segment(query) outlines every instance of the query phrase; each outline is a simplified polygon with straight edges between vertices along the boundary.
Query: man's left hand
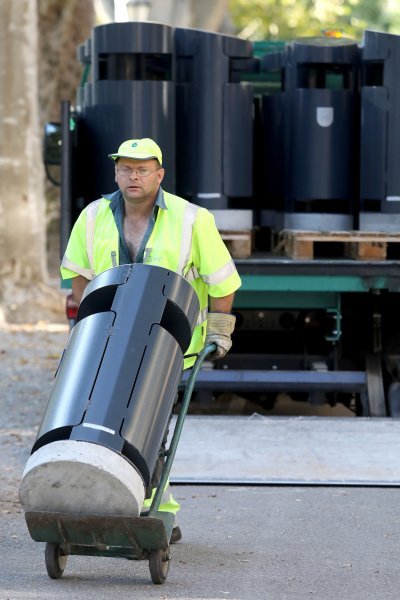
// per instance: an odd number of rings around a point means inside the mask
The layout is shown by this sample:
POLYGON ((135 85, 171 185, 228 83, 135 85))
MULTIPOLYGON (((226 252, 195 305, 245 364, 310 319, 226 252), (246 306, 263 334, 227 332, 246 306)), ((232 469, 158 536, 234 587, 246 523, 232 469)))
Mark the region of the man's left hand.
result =
POLYGON ((207 332, 205 344, 207 345, 213 343, 217 346, 216 351, 207 357, 211 360, 216 360, 224 357, 230 349, 232 345, 231 336, 234 330, 236 318, 235 316, 229 313, 209 312, 207 319, 207 332))

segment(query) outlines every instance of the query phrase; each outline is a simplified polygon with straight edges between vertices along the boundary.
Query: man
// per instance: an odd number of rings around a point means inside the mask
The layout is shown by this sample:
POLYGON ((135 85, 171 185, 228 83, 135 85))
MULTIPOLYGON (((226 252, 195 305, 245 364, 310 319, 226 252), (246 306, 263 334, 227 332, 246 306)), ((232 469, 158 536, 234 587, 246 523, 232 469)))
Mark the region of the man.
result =
MULTIPOLYGON (((163 190, 161 185, 165 172, 162 166, 162 152, 158 145, 148 138, 123 141, 116 153, 108 155, 115 162, 115 180, 120 190, 91 203, 82 211, 73 228, 61 266, 61 274, 64 279, 72 278, 72 290, 75 301, 79 304, 88 281, 100 273, 114 266, 135 262, 156 265, 172 270, 186 278, 196 291, 200 304, 200 315, 187 354, 199 352, 205 343, 216 343, 216 350, 210 358, 214 360, 223 357, 232 345, 231 337, 236 319, 231 313, 235 291, 240 287, 241 282, 233 261, 216 228, 214 218, 210 212, 163 190)), ((172 496, 168 485, 164 491, 162 504, 159 509, 176 514, 180 507, 172 496)), ((176 523, 171 539, 171 543, 178 541, 182 535, 176 523)), ((185 359, 185 368, 192 365, 195 358, 185 359)))

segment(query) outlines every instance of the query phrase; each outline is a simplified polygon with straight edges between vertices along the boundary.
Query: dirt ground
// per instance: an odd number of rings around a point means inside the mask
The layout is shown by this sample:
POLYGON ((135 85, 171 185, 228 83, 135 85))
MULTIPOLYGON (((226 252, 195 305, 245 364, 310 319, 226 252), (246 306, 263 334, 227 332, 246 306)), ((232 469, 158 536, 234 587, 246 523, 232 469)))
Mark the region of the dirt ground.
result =
POLYGON ((49 228, 47 236, 47 266, 48 274, 47 281, 43 282, 32 281, 28 284, 20 282, 11 282, 6 279, 2 281, 0 300, 0 323, 22 324, 53 323, 65 324, 65 298, 68 290, 62 290, 59 268, 60 264, 60 243, 57 223, 55 221, 49 228))
POLYGON ((59 264, 59 239, 55 228, 48 237, 48 269, 49 275, 47 283, 33 284, 29 287, 21 285, 8 286, 6 293, 7 303, 0 306, 0 468, 1 477, 0 498, 0 513, 17 512, 21 510, 18 500, 18 487, 20 478, 41 421, 49 395, 53 378, 63 349, 67 341, 69 332, 65 314, 65 303, 66 291, 61 290, 58 272, 59 264))
POLYGON ((68 329, 65 323, 51 323, 42 321, 35 324, 0 324, 0 470, 1 476, 0 509, 2 513, 21 511, 18 500, 18 487, 20 478, 31 448, 46 405, 52 383, 62 350, 68 338, 68 329))

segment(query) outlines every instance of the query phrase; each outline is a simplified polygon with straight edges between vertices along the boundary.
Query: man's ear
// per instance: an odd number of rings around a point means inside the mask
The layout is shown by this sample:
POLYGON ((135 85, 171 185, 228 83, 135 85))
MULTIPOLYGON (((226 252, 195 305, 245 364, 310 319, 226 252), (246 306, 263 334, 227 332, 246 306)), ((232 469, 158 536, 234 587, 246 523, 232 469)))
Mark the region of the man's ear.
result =
POLYGON ((161 183, 165 175, 165 170, 164 168, 160 168, 157 172, 157 176, 158 184, 162 184, 161 183))

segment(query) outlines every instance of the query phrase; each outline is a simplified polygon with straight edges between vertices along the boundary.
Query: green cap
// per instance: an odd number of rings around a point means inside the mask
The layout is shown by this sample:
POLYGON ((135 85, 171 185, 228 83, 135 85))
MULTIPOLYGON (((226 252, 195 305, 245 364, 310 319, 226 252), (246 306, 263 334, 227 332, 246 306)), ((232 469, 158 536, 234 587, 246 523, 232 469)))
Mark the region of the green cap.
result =
POLYGON ((151 138, 139 139, 127 140, 120 145, 117 153, 109 154, 108 157, 115 161, 118 158, 126 158, 139 160, 143 160, 155 158, 162 166, 162 153, 160 148, 151 138))

